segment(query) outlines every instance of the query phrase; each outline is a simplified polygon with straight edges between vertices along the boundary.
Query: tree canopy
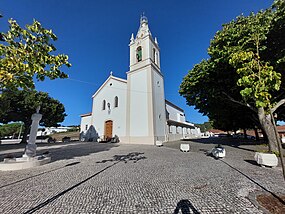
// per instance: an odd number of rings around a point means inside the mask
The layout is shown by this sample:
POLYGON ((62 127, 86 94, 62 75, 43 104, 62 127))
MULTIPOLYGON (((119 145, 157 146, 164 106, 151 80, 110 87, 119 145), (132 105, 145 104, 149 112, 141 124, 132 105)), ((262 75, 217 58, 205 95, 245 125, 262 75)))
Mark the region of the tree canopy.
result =
POLYGON ((18 136, 21 131, 23 131, 22 123, 12 123, 8 124, 0 125, 0 138, 6 137, 7 136, 18 137, 18 136))
POLYGON ((211 123, 213 122, 205 122, 202 124, 195 124, 195 126, 201 129, 201 132, 205 132, 210 130, 211 128, 212 130, 212 124, 211 123))
POLYGON ((223 25, 222 30, 218 31, 212 40, 208 49, 209 59, 204 59, 191 70, 184 78, 180 88, 180 94, 185 97, 189 105, 195 105, 200 112, 208 116, 213 123, 214 127, 226 130, 231 130, 239 128, 250 128, 256 126, 264 130, 270 141, 274 141, 272 129, 272 113, 277 113, 279 120, 284 120, 284 105, 285 101, 284 97, 285 91, 284 82, 285 70, 285 45, 284 41, 285 19, 285 2, 280 0, 276 0, 271 8, 257 13, 252 13, 248 16, 241 15, 229 23, 223 25))
POLYGON ((38 21, 34 20, 31 25, 27 25, 23 28, 19 26, 16 20, 10 19, 9 21, 9 31, 5 33, 0 33, 0 89, 15 89, 19 88, 26 89, 34 89, 34 76, 38 81, 43 81, 47 77, 51 79, 60 78, 66 78, 68 75, 60 70, 63 65, 70 67, 71 65, 68 61, 68 56, 63 54, 52 55, 52 52, 56 51, 56 48, 51 41, 56 41, 57 39, 56 35, 50 30, 44 28, 38 21))
POLYGON ((42 114, 42 118, 39 125, 48 127, 53 126, 59 126, 58 122, 59 123, 63 121, 66 115, 64 105, 57 100, 50 97, 47 93, 42 92, 19 90, 14 91, 4 91, 0 99, 0 123, 7 123, 15 121, 23 121, 25 129, 23 140, 25 143, 26 137, 29 132, 30 126, 32 122, 31 117, 36 111, 36 107, 40 106, 40 113, 42 114))

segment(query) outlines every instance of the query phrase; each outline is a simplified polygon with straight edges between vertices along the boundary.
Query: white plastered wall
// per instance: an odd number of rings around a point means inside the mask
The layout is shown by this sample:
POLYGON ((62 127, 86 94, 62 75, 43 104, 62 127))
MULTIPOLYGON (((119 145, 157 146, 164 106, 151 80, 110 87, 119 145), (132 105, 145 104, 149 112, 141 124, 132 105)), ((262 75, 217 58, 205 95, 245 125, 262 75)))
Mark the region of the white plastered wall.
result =
POLYGON ((150 120, 148 116, 150 114, 148 113, 149 107, 149 99, 148 101, 150 91, 149 90, 148 83, 149 85, 148 79, 148 75, 147 71, 143 71, 141 70, 138 72, 133 73, 129 75, 128 76, 128 84, 130 85, 129 98, 130 105, 129 112, 129 122, 130 120, 129 128, 130 130, 129 135, 131 136, 138 137, 142 137, 150 135, 149 130, 149 120, 150 120))
POLYGON ((166 109, 169 114, 169 118, 167 119, 179 122, 183 122, 187 121, 185 119, 184 112, 179 110, 168 104, 166 104, 166 109))
POLYGON ((153 92, 153 101, 154 117, 154 133, 156 140, 164 141, 166 136, 166 120, 165 105, 164 88, 164 84, 163 77, 157 72, 156 72, 154 68, 152 74, 153 74, 152 78, 153 84, 152 82, 153 92))
POLYGON ((81 132, 86 133, 89 128, 91 125, 92 116, 91 115, 89 116, 85 116, 81 117, 80 134, 81 132))
POLYGON ((105 127, 105 123, 108 119, 113 121, 113 130, 112 132, 113 136, 116 135, 120 138, 126 136, 126 102, 127 86, 126 82, 121 81, 111 78, 106 82, 105 82, 102 88, 97 92, 93 98, 92 115, 92 123, 94 126, 100 137, 104 136, 105 127), (118 107, 114 107, 116 95, 118 98, 118 107), (102 111, 103 104, 103 100, 107 101, 106 102, 106 109, 102 111), (108 103, 110 103, 110 108, 108 108, 108 103))

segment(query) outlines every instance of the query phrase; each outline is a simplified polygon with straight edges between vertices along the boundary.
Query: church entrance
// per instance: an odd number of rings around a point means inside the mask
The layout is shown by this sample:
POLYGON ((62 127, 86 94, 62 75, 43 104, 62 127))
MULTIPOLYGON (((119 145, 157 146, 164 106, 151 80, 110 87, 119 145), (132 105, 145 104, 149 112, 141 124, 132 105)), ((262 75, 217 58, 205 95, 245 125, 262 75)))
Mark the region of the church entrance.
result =
POLYGON ((113 122, 112 120, 109 120, 105 122, 105 133, 104 135, 106 140, 111 139, 112 137, 113 122))

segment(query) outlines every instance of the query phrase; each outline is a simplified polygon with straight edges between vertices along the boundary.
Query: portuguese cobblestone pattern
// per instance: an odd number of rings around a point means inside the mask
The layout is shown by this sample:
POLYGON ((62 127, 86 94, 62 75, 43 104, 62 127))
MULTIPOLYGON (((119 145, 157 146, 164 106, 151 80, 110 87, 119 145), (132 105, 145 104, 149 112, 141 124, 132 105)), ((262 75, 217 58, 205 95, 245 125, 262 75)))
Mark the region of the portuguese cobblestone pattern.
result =
MULTIPOLYGON (((5 214, 28 213, 109 213, 214 213, 264 213, 253 201, 249 199, 249 195, 257 191, 262 192, 272 191, 277 194, 285 194, 285 188, 280 167, 274 168, 263 168, 253 164, 253 152, 241 147, 226 146, 226 158, 222 160, 216 160, 209 156, 205 155, 205 151, 213 148, 212 144, 197 143, 188 141, 190 145, 190 152, 184 153, 179 151, 180 142, 168 143, 162 147, 139 145, 105 144, 76 142, 76 143, 47 145, 39 146, 38 153, 50 151, 53 161, 49 164, 31 169, 6 172, 0 172, 0 213, 5 214)), ((0 160, 8 153, 20 154, 23 148, 18 149, 7 149, 0 152, 0 160)))

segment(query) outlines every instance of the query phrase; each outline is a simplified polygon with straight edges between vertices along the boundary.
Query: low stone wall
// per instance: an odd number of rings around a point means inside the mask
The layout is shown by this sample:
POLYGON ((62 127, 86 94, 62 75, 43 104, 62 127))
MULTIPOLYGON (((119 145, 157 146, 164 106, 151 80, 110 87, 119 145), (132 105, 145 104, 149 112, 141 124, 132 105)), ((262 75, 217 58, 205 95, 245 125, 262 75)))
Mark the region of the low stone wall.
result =
POLYGON ((179 140, 183 138, 183 134, 169 134, 168 137, 168 141, 175 141, 179 140))
POLYGON ((191 134, 183 134, 185 135, 181 134, 169 134, 167 138, 168 138, 168 141, 175 141, 183 139, 192 139, 199 138, 195 135, 191 134))

